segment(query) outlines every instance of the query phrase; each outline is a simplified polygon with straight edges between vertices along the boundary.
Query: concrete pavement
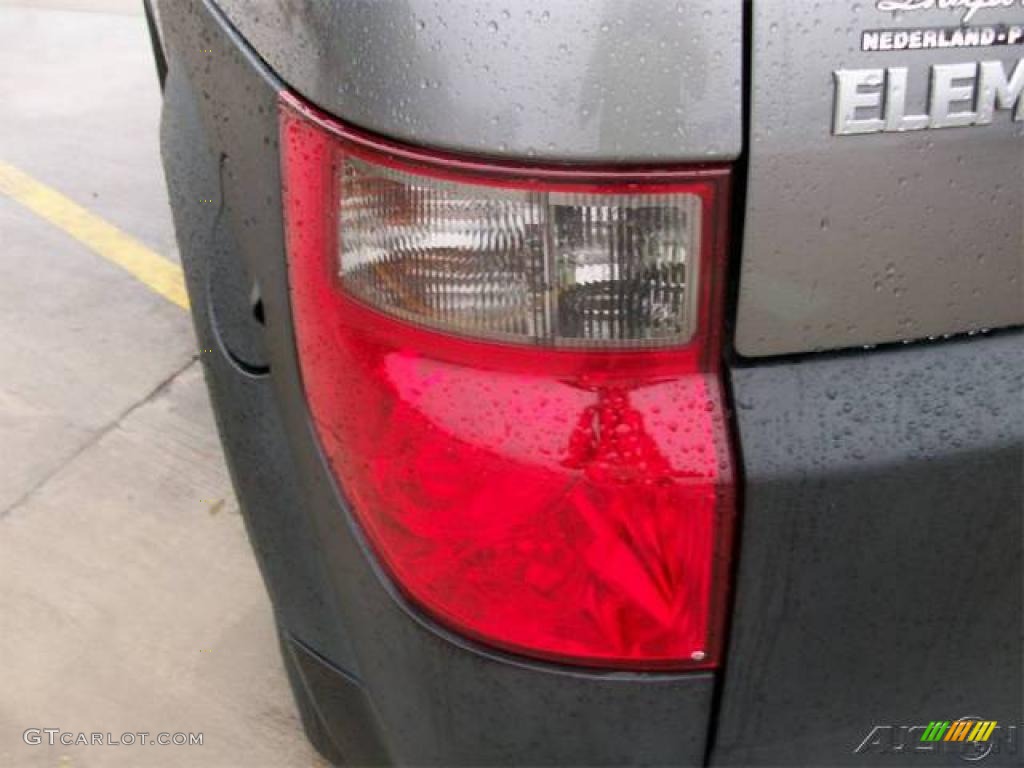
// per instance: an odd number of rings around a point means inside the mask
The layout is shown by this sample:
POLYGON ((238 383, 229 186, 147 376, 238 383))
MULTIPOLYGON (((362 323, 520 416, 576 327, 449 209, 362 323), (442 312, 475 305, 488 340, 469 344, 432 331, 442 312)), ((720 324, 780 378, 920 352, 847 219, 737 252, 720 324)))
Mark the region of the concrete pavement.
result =
MULTIPOLYGON (((219 448, 188 315, 33 212, 0 195, 0 551, 0 766, 271 766, 320 765, 301 732, 277 651, 270 607, 244 533, 219 448), (203 746, 25 744, 23 731, 54 727, 71 733, 202 732, 203 746)), ((115 0, 58 0, 28 3, 0 0, 0 161, 15 165, 171 259, 177 259, 158 152, 159 95, 144 24, 136 4, 115 0)))

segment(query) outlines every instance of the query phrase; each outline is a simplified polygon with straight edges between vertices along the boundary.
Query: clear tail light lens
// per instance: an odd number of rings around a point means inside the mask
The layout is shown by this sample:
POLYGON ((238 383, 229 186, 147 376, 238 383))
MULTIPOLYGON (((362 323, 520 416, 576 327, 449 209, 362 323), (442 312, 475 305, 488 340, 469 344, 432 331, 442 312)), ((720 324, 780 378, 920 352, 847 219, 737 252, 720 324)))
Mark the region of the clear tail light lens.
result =
POLYGON ((697 280, 691 269, 699 236, 701 197, 694 194, 615 194, 486 187, 433 178, 371 163, 356 156, 344 156, 338 169, 340 189, 339 269, 346 291, 379 309, 413 323, 447 332, 514 342, 554 345, 629 346, 686 342, 692 332, 697 280))
POLYGON ((407 597, 442 624, 476 640, 526 655, 591 666, 676 669, 714 666, 718 660, 733 512, 733 477, 718 364, 728 170, 705 167, 687 172, 609 172, 500 166, 400 147, 341 126, 284 95, 282 99, 282 152, 290 285, 301 374, 316 432, 342 491, 379 559, 407 597))

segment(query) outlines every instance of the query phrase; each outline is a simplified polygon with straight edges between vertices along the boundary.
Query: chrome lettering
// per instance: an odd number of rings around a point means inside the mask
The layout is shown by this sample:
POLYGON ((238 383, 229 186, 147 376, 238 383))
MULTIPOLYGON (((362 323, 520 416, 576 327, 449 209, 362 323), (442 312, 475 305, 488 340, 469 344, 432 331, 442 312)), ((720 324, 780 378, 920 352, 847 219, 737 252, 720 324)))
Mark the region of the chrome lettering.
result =
POLYGON ((1018 62, 1009 78, 1002 63, 997 61, 981 62, 977 98, 977 124, 982 125, 991 123, 996 109, 1014 110, 1013 119, 1017 121, 1024 121, 1024 58, 1018 62))
POLYGON ((884 129, 884 121, 879 117, 864 119, 857 119, 858 110, 865 109, 880 110, 882 103, 882 94, 880 90, 864 92, 863 88, 879 88, 883 82, 883 69, 865 69, 861 70, 839 70, 834 73, 836 88, 833 129, 836 135, 852 135, 878 132, 884 129))
POLYGON ((907 91, 908 69, 902 68, 889 68, 886 78, 886 90, 885 131, 892 132, 902 132, 927 128, 929 123, 929 116, 925 114, 908 116, 905 114, 907 91))
POLYGON ((975 84, 978 67, 976 62, 945 65, 936 65, 932 67, 932 73, 930 99, 930 119, 929 126, 933 128, 961 127, 973 124, 977 117, 977 113, 971 110, 953 111, 952 106, 958 102, 973 101, 975 84), (971 79, 969 85, 956 82, 971 79))
POLYGON ((907 105, 911 72, 905 67, 858 69, 842 69, 834 72, 835 94, 832 131, 836 135, 857 135, 884 132, 900 132, 992 124, 996 110, 1010 111, 1010 120, 1024 123, 1024 59, 1019 59, 1009 73, 999 60, 933 65, 929 72, 929 93, 926 114, 908 114, 907 105))

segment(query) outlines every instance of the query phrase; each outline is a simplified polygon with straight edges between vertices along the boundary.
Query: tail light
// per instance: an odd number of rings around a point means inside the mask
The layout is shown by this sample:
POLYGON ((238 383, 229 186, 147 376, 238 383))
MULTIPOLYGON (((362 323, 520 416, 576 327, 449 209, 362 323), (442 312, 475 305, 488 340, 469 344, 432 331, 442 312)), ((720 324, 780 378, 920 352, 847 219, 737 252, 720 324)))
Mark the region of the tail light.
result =
POLYGON ((400 147, 338 124, 283 95, 280 108, 289 274, 300 368, 315 428, 334 474, 377 556, 405 595, 438 621, 465 636, 521 654, 583 665, 649 669, 711 667, 717 664, 733 510, 733 483, 718 362, 728 171, 721 167, 665 172, 586 171, 569 168, 512 167, 400 147))

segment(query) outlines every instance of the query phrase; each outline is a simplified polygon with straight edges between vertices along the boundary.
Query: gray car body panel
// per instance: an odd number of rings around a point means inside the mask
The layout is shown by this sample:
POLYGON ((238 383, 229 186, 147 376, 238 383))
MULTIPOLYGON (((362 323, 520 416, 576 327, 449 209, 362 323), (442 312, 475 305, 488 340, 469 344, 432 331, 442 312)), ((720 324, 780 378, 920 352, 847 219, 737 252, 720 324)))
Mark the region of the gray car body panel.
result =
MULTIPOLYGON (((833 137, 833 70, 898 67, 909 68, 907 114, 925 113, 930 65, 999 60, 1008 72, 1024 54, 1024 45, 896 52, 861 52, 859 39, 864 29, 958 26, 964 10, 934 9, 894 14, 877 10, 874 2, 795 3, 788 0, 756 0, 752 7, 752 90, 748 190, 736 335, 737 349, 747 357, 886 343, 1024 323, 1022 228, 1024 224, 1024 123, 1012 122, 1009 111, 997 112, 991 125, 833 137)), ((1024 4, 976 12, 970 24, 1024 23, 1024 4)))
POLYGON ((736 158, 742 147, 742 0, 631 0, 539 2, 384 0, 377 2, 327 2, 219 0, 219 7, 271 68, 301 95, 336 116, 364 128, 400 140, 457 151, 547 160, 608 163, 720 161, 736 158))

